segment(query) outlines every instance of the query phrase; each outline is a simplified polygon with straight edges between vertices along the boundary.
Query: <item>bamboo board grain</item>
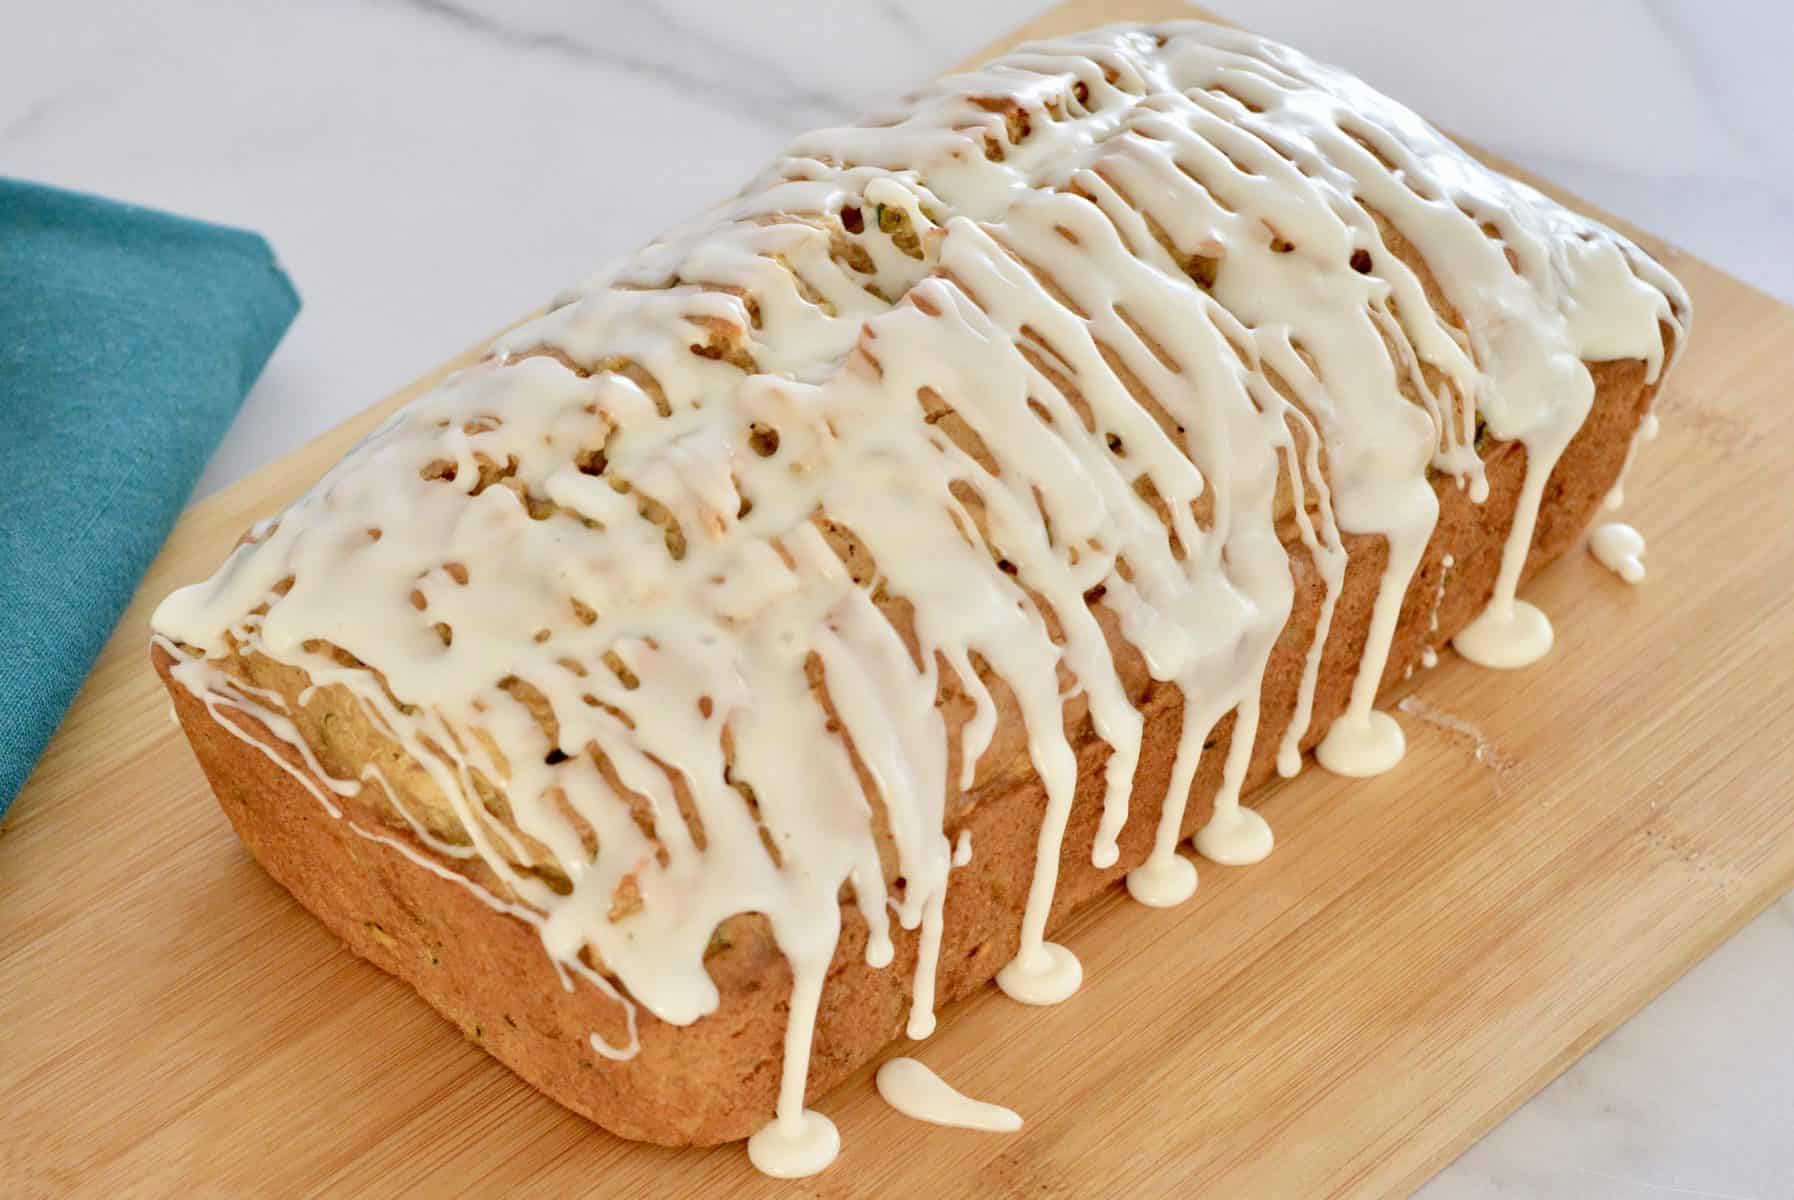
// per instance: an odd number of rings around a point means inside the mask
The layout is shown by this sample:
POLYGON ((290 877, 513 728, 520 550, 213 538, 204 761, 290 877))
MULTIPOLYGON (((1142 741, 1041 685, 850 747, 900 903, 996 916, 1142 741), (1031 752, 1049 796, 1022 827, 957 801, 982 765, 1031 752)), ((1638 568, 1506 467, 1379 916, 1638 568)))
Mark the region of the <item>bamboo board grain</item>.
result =
MULTIPOLYGON (((841 1161, 816 1180, 780 1185, 754 1176, 739 1148, 676 1152, 618 1142, 532 1092, 395 982, 352 957, 256 869, 232 837, 175 729, 144 655, 148 609, 173 585, 207 574, 242 527, 286 503, 380 418, 470 355, 198 506, 181 521, 0 837, 0 1195, 285 1194, 790 1195, 1397 1195, 1417 1185, 1794 882, 1794 524, 1781 509, 1793 432, 1794 311, 1645 235, 1691 288, 1697 336, 1659 407, 1665 432, 1636 471, 1626 517, 1649 534, 1651 583, 1629 590, 1580 553, 1549 569, 1529 592, 1556 620, 1560 644, 1542 666, 1512 674, 1479 671, 1451 656, 1418 684, 1426 704, 1480 728, 1488 744, 1403 711, 1411 752, 1398 772, 1364 783, 1308 772, 1261 801, 1280 841, 1268 863, 1238 871, 1205 865, 1197 899, 1174 912, 1144 910, 1114 893, 1079 918, 1066 937, 1086 964, 1086 989, 1058 1009, 1024 1011, 990 990, 949 1010, 919 1055, 971 1093, 1022 1109, 1028 1127, 1011 1139, 921 1127, 881 1105, 865 1070, 824 1102, 845 1135, 841 1161)), ((1046 35, 1114 18, 1188 12, 1167 0, 1072 0, 1015 35, 1046 35)))

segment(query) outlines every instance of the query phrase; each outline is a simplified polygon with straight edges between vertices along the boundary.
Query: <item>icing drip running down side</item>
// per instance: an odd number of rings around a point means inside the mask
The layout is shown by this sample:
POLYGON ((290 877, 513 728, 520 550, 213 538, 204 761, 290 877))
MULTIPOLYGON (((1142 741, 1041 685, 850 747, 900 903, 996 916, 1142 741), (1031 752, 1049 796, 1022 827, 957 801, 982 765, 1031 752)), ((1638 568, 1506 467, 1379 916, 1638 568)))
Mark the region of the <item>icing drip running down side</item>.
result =
POLYGON ((1085 736, 1107 745, 1093 864, 1114 865, 1146 729, 1121 660, 1182 695, 1182 727, 1151 855, 1128 882, 1146 903, 1175 904, 1195 890, 1195 870, 1179 850, 1185 806, 1210 735, 1235 715, 1213 815, 1194 848, 1217 863, 1252 863, 1271 850, 1271 829, 1239 800, 1255 740, 1266 663, 1293 609, 1292 549, 1323 583, 1324 603, 1277 762, 1297 771, 1350 535, 1376 535, 1389 549, 1348 708, 1319 743, 1322 764, 1350 775, 1388 770, 1403 754, 1399 725, 1374 708, 1401 607, 1437 521, 1436 476, 1486 498, 1479 434, 1525 445, 1527 474, 1481 640, 1538 651, 1535 611, 1514 596, 1549 472, 1591 409, 1590 361, 1640 358, 1654 381, 1681 340, 1689 304, 1666 271, 1621 237, 1480 166, 1405 109, 1287 47, 1189 21, 1112 29, 1034 45, 923 90, 895 112, 803 137, 736 196, 591 279, 374 432, 288 511, 251 531, 213 579, 170 596, 153 625, 188 662, 175 675, 221 719, 245 705, 323 781, 326 807, 372 781, 329 779, 330 748, 351 730, 383 765, 375 801, 436 856, 479 863, 496 883, 490 902, 531 922, 553 961, 673 1025, 696 1022, 720 1004, 704 958, 722 922, 763 913, 794 977, 776 1117, 749 1146, 756 1165, 782 1175, 821 1169, 839 1145, 832 1123, 802 1106, 816 1015, 846 910, 867 926, 866 962, 892 963, 891 919, 919 936, 909 1032, 929 1033, 949 873, 972 854, 958 827, 968 801, 1024 761, 1048 799, 1016 957, 999 978, 1016 999, 1050 1004, 1077 989, 1081 965, 1045 933, 1085 736))

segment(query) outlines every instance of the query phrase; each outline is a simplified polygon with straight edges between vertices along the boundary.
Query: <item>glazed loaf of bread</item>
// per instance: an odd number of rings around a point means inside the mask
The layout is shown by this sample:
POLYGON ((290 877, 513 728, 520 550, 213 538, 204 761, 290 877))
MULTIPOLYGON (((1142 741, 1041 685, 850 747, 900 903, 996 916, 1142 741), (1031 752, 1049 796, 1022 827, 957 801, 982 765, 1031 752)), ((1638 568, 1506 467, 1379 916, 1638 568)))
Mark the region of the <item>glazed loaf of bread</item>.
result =
POLYGON ((1081 969, 1048 934, 1078 905, 1121 879, 1143 904, 1184 902, 1197 875, 1181 844, 1224 864, 1257 861, 1273 835, 1242 798, 1313 749, 1327 770, 1374 775, 1400 761, 1402 730, 1374 701, 1451 642, 1473 662, 1518 667, 1550 649, 1550 622, 1515 590, 1576 538, 1654 425, 1652 397, 1688 326, 1687 298, 1663 268, 1620 236, 1479 165, 1415 116, 1345 75, 1262 39, 1195 22, 1111 29, 1027 47, 858 125, 804 136, 735 197, 577 288, 376 431, 287 511, 251 530, 213 579, 173 594, 156 613, 153 657, 226 814, 264 868, 357 951, 402 979, 530 1083, 619 1135, 679 1145, 747 1138, 764 1169, 802 1174, 833 1157, 834 1128, 805 1106, 899 1035, 928 1036, 936 1007, 992 980, 1023 1003, 1055 1003, 1077 990, 1081 969))

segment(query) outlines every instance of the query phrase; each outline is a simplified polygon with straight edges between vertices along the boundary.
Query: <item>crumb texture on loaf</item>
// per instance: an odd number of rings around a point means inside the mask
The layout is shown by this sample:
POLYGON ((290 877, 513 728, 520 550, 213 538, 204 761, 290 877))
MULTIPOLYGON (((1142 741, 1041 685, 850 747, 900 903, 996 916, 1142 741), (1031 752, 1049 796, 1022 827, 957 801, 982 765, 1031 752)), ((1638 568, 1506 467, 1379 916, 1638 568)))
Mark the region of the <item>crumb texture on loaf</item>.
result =
POLYGON ((359 830, 535 930, 554 969, 602 991, 625 1016, 589 1052, 625 1061, 638 1051, 636 1008, 674 1027, 699 1021, 723 1002, 707 961, 744 913, 763 918, 792 975, 776 1116, 754 1153, 776 1164, 816 1128, 802 1109, 818 1007, 847 922, 869 968, 893 962, 893 924, 917 934, 907 962, 911 1036, 932 1029, 947 892, 956 864, 952 840, 984 802, 1027 781, 1041 790, 1032 875, 1002 986, 1020 999, 1051 1002, 1077 986, 1076 959, 1046 940, 1068 828, 1094 869, 1116 865, 1152 727, 1173 720, 1168 768, 1145 808, 1157 821, 1129 887, 1149 904, 1182 900, 1195 877, 1179 850, 1192 783, 1223 756, 1197 849, 1225 863, 1262 858, 1271 832, 1240 800, 1263 735, 1288 775, 1315 740, 1329 769, 1372 774, 1400 758, 1400 729, 1374 708, 1409 594, 1441 522, 1441 484, 1484 503, 1497 445, 1521 450, 1488 602, 1463 645, 1478 660, 1526 660, 1550 626, 1516 597, 1555 467, 1591 416, 1600 365, 1634 360, 1650 388, 1679 347, 1690 310, 1674 278, 1626 239, 1479 165, 1417 117, 1343 74, 1261 38, 1190 22, 1109 29, 1030 47, 926 89, 889 114, 800 138, 737 196, 585 283, 378 429, 287 511, 251 531, 213 579, 171 595, 153 621, 173 676, 227 731, 259 741, 334 814, 351 798, 384 818, 359 830), (1377 579, 1341 712, 1312 729, 1331 620, 1359 547, 1376 547, 1377 579), (1302 595, 1314 594, 1294 683, 1268 713, 1264 680, 1302 595), (1080 781, 1096 776, 1093 820, 1074 823, 1080 781))

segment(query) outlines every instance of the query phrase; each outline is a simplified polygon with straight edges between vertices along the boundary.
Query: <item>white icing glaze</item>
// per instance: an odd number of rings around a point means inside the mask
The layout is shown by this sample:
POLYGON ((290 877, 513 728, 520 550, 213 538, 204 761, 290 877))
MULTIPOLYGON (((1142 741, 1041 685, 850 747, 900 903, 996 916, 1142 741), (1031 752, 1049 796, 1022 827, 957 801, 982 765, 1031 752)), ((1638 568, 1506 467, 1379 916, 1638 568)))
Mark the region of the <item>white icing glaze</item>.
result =
MULTIPOLYGON (((1146 903, 1176 902, 1195 889, 1195 869, 1177 853, 1186 801, 1211 731, 1238 714, 1201 852, 1226 863, 1262 857, 1271 831, 1238 801, 1256 737, 1264 669, 1294 601, 1279 513, 1291 520, 1324 597, 1277 766, 1295 773, 1346 559, 1342 534, 1376 535, 1389 547, 1349 705, 1319 744, 1322 765, 1348 775, 1386 771, 1403 755, 1401 727, 1374 707, 1402 602, 1438 518, 1430 471, 1486 497, 1476 427, 1526 445, 1527 473, 1490 608, 1458 645, 1483 662, 1536 657, 1550 624, 1513 595, 1548 474, 1589 410, 1591 359, 1641 358, 1655 380, 1689 307, 1668 273, 1620 237, 1479 166, 1408 111, 1286 47, 1192 22, 1100 31, 1033 46, 924 90, 891 116, 805 136, 735 197, 587 282, 374 432, 278 520, 260 525, 210 582, 173 594, 155 614, 155 629, 209 660, 244 651, 305 670, 423 768, 503 891, 492 903, 529 916, 552 959, 569 971, 587 949, 658 1019, 686 1025, 720 1003, 703 958, 719 921, 762 912, 795 976, 777 1115, 749 1146, 762 1170, 820 1169, 839 1143, 828 1120, 801 1107, 816 1011, 848 897, 868 927, 867 963, 891 963, 890 917, 920 934, 909 1031, 929 1032, 948 873, 947 799, 973 785, 1009 704, 1048 799, 1016 954, 998 982, 1028 1004, 1063 1000, 1082 978, 1076 957, 1044 938, 1078 772, 1067 705, 1108 745, 1093 864, 1115 863, 1146 724, 1116 666, 1113 637, 1184 700, 1174 766, 1151 856, 1128 883, 1146 903), (1425 262, 1456 319, 1447 321, 1384 237, 1393 228, 1425 262), (509 820, 487 815, 475 780, 503 789, 509 820), (568 882, 559 892, 529 868, 545 860, 568 882), (950 729, 942 692, 970 714, 950 729), (612 916, 625 884, 640 903, 612 916)), ((176 670, 215 715, 253 700, 218 671, 176 670)), ((327 781, 290 717, 265 704, 270 732, 327 781)))
POLYGON ((816 1174, 830 1165, 838 1155, 840 1144, 839 1130, 828 1117, 812 1109, 802 1109, 794 1115, 777 1117, 748 1139, 748 1154, 753 1165, 763 1173, 776 1178, 800 1178, 816 1174))
POLYGON ((1237 806, 1225 814, 1218 813, 1197 834, 1193 840, 1194 847, 1203 857, 1222 865, 1249 865, 1263 860, 1272 851, 1274 838, 1268 823, 1253 809, 1237 806))
POLYGON ((914 1119, 940 1125, 990 1132, 1006 1133, 1018 1131, 1024 1125, 1020 1115, 1007 1108, 967 1097, 942 1080, 926 1065, 912 1058, 896 1057, 885 1062, 876 1073, 875 1082, 880 1096, 896 1110, 914 1119))
POLYGON ((1650 412, 1643 417, 1628 446, 1628 451, 1616 481, 1604 499, 1605 508, 1616 511, 1625 503, 1625 483, 1631 472, 1641 446, 1645 443, 1655 440, 1660 430, 1660 422, 1655 412, 1650 412))
POLYGON ((1554 631, 1547 614, 1527 601, 1511 598, 1503 605, 1492 604, 1452 639, 1452 644, 1462 656, 1482 666, 1500 669, 1516 669, 1536 662, 1548 653, 1554 641, 1554 631))
POLYGON ((1005 994, 1024 1004, 1043 1006, 1059 1003, 1076 992, 1082 981, 1081 961, 1068 949, 1056 943, 1042 941, 1032 947, 1027 947, 999 971, 996 981, 1005 994))
POLYGON ((1126 875, 1127 890, 1135 900, 1150 907, 1173 907, 1190 898, 1197 890, 1199 879, 1195 866, 1179 854, 1173 853, 1168 856, 1153 856, 1126 875))
POLYGON ((1405 740, 1398 723, 1386 713, 1375 709, 1355 717, 1349 711, 1333 724, 1326 737, 1316 748, 1316 759, 1330 772, 1349 777, 1371 777, 1392 769, 1405 754, 1405 740))
POLYGON ((1454 555, 1447 553, 1442 556, 1439 582, 1432 601, 1427 634, 1428 644, 1423 648, 1421 660, 1422 666, 1429 669, 1437 665, 1437 653, 1431 642, 1439 630, 1440 622, 1440 614, 1451 573, 1455 565, 1454 555))
POLYGON ((969 864, 972 860, 972 843, 970 830, 961 830, 955 843, 952 860, 952 867, 961 868, 969 864))
POLYGON ((1644 580, 1646 574, 1643 558, 1646 547, 1645 538, 1634 528, 1626 523, 1605 523, 1596 528, 1590 537, 1589 548, 1594 557, 1625 582, 1636 585, 1644 580))

